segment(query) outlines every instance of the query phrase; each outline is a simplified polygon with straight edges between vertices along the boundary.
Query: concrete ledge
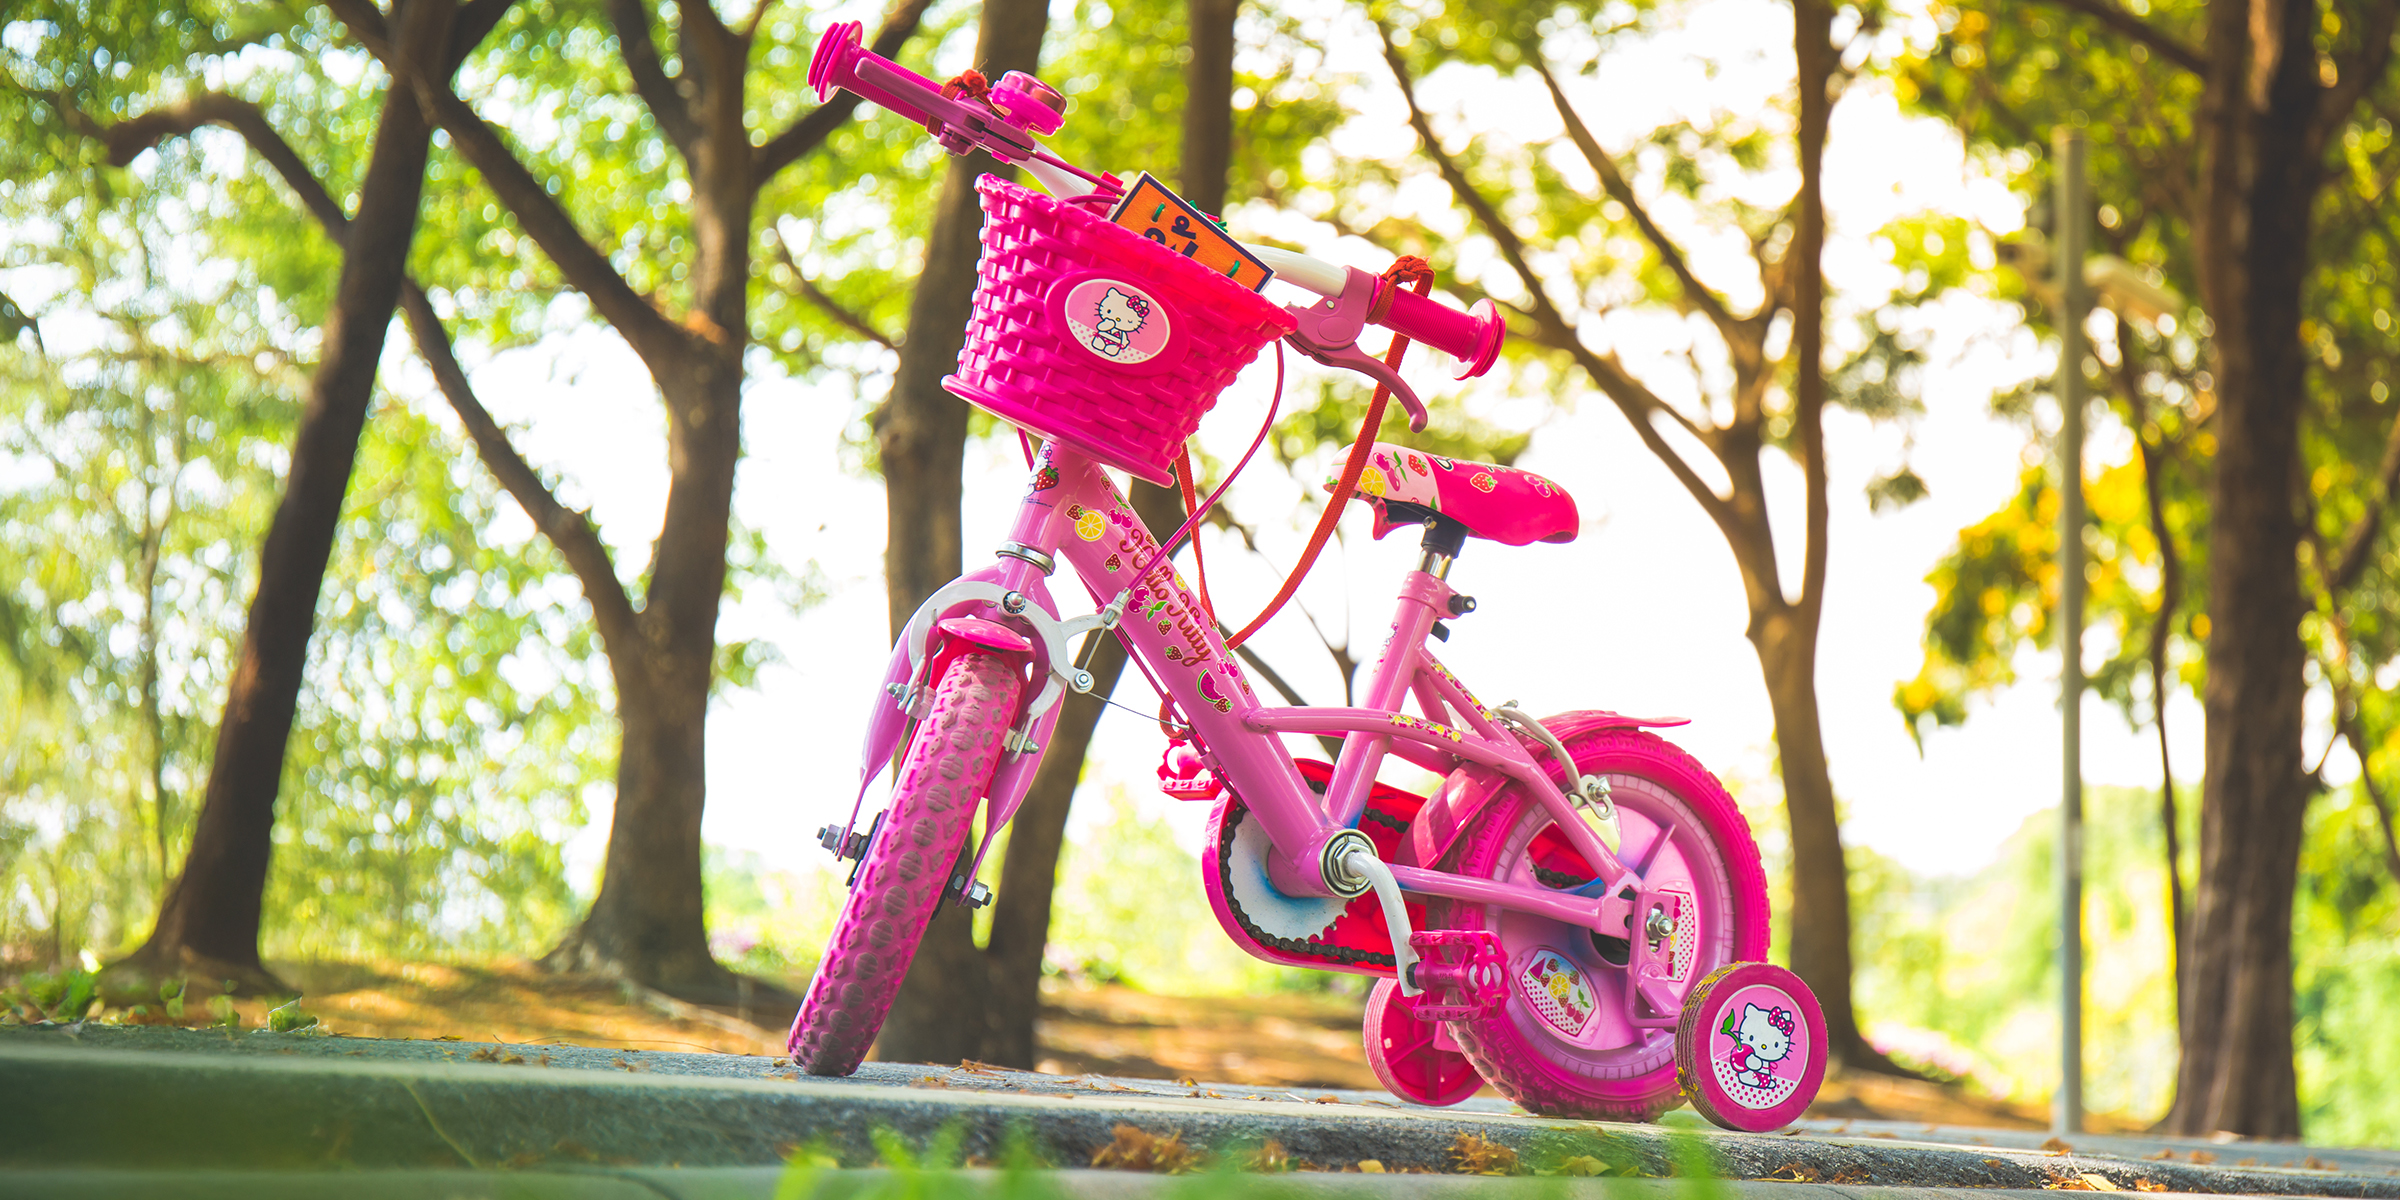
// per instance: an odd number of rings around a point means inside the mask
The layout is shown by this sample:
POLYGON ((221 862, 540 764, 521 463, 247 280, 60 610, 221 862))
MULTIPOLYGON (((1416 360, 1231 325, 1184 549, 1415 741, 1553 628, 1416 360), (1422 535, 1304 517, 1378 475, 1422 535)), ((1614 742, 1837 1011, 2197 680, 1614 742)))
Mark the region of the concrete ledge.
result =
POLYGON ((250 1171, 0 1170, 0 1194, 49 1200, 312 1200, 332 1196, 355 1200, 858 1200, 868 1197, 1005 1197, 1009 1200, 1119 1200, 1289 1197, 1293 1200, 1560 1200, 1576 1197, 1612 1200, 1690 1200, 1704 1194, 1718 1200, 2056 1200, 2055 1193, 2027 1190, 1844 1187, 1734 1181, 1702 1186, 1667 1180, 1618 1181, 1413 1175, 1295 1174, 1276 1176, 1176 1177, 1093 1170, 1056 1171, 1009 1177, 983 1169, 914 1176, 881 1169, 823 1171, 801 1176, 770 1168, 624 1169, 492 1171, 453 1170, 319 1171, 282 1172, 250 1171))
MULTIPOLYGON (((1450 1170, 1455 1142, 1465 1133, 1514 1149, 1532 1164, 1586 1154, 1631 1173, 1664 1177, 1695 1153, 1728 1180, 1807 1179, 1830 1187, 1758 1183, 1776 1194, 1866 1196, 1880 1188, 2035 1189, 2095 1173, 2132 1192, 2139 1183, 2181 1192, 2400 1197, 2400 1178, 2349 1170, 2236 1168, 1938 1144, 1901 1137, 1771 1136, 1536 1118, 1496 1110, 1422 1109, 1359 1093, 1266 1095, 1189 1086, 879 1064, 847 1081, 801 1078, 773 1059, 556 1049, 544 1067, 541 1048, 181 1032, 0 1029, 0 1169, 249 1171, 469 1171, 529 1187, 554 1175, 579 1188, 659 1167, 776 1169, 795 1147, 815 1146, 849 1167, 880 1162, 871 1134, 885 1129, 918 1146, 949 1130, 964 1154, 1000 1162, 1019 1143, 1053 1164, 1087 1164, 1120 1124, 1214 1149, 1277 1141, 1295 1159, 1337 1170, 1371 1157, 1394 1169, 1450 1170)), ((1335 1188, 1342 1175, 1304 1174, 1284 1178, 1335 1188)))

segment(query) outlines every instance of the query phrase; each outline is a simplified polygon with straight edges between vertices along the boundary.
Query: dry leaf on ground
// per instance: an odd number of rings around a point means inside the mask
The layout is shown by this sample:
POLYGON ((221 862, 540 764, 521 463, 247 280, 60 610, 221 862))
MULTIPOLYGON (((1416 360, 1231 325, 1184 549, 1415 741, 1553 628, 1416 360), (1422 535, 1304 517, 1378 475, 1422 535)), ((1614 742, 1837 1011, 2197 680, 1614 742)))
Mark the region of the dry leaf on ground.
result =
POLYGON ((1455 1138, 1451 1151, 1451 1157, 1460 1173, 1486 1175, 1514 1175, 1518 1168, 1518 1154, 1514 1149, 1472 1133, 1461 1133, 1455 1138))
POLYGON ((1162 1137, 1128 1124, 1118 1124, 1112 1130, 1112 1142, 1094 1154, 1090 1164, 1095 1168, 1175 1174, 1189 1173, 1198 1169, 1202 1155, 1199 1150, 1183 1143, 1179 1131, 1162 1137))

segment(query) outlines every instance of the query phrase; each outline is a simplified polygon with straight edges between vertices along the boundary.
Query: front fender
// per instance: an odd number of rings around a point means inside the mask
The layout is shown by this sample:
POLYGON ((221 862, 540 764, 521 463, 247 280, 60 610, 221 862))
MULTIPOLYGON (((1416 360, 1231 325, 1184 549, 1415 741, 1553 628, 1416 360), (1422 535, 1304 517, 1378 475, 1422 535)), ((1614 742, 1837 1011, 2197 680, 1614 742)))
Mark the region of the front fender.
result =
MULTIPOLYGON (((1512 779, 1500 770, 1477 764, 1467 764, 1453 770, 1412 822, 1400 849, 1404 865, 1432 867, 1439 863, 1458 838, 1505 789, 1512 779)), ((1688 724, 1688 719, 1636 717, 1603 710, 1578 710, 1542 718, 1542 724, 1564 743, 1589 733, 1616 729, 1672 727, 1688 724)), ((1519 738, 1540 761, 1548 762, 1541 744, 1520 734, 1519 738)), ((1548 764, 1563 781, 1565 764, 1548 764)))

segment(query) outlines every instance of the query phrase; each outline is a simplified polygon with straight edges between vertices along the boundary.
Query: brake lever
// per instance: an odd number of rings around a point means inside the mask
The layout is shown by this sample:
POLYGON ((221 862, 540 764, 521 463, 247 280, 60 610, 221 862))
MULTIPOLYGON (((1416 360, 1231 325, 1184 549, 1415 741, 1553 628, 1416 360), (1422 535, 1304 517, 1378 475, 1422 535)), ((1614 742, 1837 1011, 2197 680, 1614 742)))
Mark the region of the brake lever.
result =
POLYGON ((1422 432, 1430 419, 1425 405, 1391 367, 1356 347, 1356 339, 1364 330, 1377 288, 1384 285, 1378 276, 1348 266, 1342 295, 1307 305, 1285 305, 1297 328, 1284 339, 1307 357, 1324 365, 1349 369, 1368 375, 1397 395, 1410 414, 1410 430, 1422 432))

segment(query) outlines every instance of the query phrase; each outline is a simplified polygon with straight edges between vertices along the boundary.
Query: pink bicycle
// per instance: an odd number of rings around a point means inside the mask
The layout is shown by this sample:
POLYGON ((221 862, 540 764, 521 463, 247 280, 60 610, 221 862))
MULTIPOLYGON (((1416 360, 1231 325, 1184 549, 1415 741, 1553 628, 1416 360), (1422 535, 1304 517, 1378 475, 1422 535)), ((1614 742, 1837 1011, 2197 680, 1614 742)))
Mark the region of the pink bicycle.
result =
POLYGON ((1393 370, 1355 345, 1369 323, 1438 347, 1477 375, 1494 362, 1505 329, 1489 300, 1464 314, 1370 274, 1285 252, 1237 246, 1221 268, 1192 241, 1160 244, 1172 195, 1071 166, 1036 141, 1062 124, 1059 94, 1025 74, 939 86, 863 49, 857 23, 828 30, 810 67, 820 98, 843 87, 923 124, 953 154, 979 149, 1031 170, 1050 196, 988 176, 978 181, 986 216, 972 327, 950 390, 1044 441, 1012 531, 990 564, 927 598, 894 648, 864 749, 860 804, 821 840, 841 860, 857 860, 844 908, 790 1035, 790 1052, 812 1074, 849 1075, 866 1056, 934 910, 989 899, 975 871, 1029 787, 1067 691, 1091 688, 1069 649, 1074 637, 1114 633, 1181 718, 1161 776, 1171 795, 1215 800, 1201 872, 1216 918, 1236 944, 1268 961, 1377 977, 1363 1031, 1368 1062, 1393 1094, 1422 1104, 1456 1104, 1487 1083, 1532 1113, 1647 1121, 1686 1098, 1718 1124, 1755 1131, 1787 1125, 1815 1096, 1826 1064, 1823 1016, 1799 978, 1763 961, 1770 917, 1760 856, 1745 820, 1712 774, 1649 729, 1684 723, 1586 709, 1543 718, 1482 704, 1427 643, 1476 607, 1448 578, 1466 540, 1566 542, 1579 532, 1573 498, 1539 475, 1374 443, 1357 494, 1373 507, 1377 532, 1422 526, 1422 561, 1402 579, 1390 636, 1358 708, 1262 706, 1216 625, 1168 561, 1206 506, 1162 545, 1131 511, 1102 467, 1169 485, 1169 467, 1215 397, 1271 339, 1377 378, 1424 424, 1424 406, 1393 370), (1095 597, 1096 614, 1063 620, 1046 581, 1062 560, 1095 597), (1244 284, 1252 265, 1321 295, 1322 302, 1280 308, 1244 284), (1431 797, 1376 782, 1388 754, 1443 777, 1431 797), (1295 759, 1285 734, 1343 736, 1337 763, 1295 759), (861 831, 862 799, 899 751, 889 804, 861 831), (953 874, 980 804, 986 832, 967 872, 953 874), (1127 202, 1160 206, 1120 225, 1127 202))

